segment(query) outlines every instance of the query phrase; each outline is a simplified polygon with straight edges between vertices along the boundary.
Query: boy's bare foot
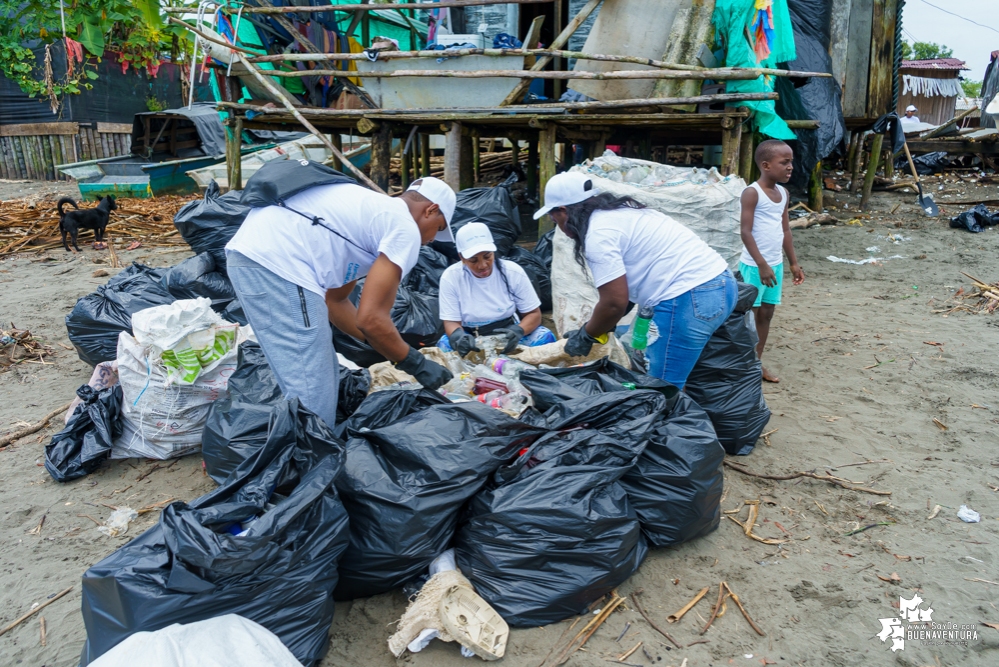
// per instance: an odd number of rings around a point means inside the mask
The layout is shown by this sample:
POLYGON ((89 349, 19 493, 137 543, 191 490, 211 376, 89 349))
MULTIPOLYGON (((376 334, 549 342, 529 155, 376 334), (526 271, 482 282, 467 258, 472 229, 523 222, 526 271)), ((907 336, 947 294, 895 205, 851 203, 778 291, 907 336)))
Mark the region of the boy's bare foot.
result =
POLYGON ((770 372, 764 367, 762 367, 762 377, 764 381, 772 383, 779 383, 780 381, 778 377, 770 372))

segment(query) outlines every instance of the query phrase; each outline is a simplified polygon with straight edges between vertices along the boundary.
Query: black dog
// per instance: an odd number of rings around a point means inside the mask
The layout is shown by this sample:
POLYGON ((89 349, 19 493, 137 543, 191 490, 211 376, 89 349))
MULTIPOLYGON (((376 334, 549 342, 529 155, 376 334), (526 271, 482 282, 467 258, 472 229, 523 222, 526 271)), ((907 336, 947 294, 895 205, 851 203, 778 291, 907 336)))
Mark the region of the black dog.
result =
POLYGON ((114 195, 109 195, 100 199, 98 204, 95 208, 80 210, 74 200, 68 197, 61 198, 57 204, 60 221, 59 225, 63 244, 67 252, 71 251, 67 242, 67 234, 71 237, 73 245, 77 251, 81 251, 77 243, 79 229, 84 228, 94 230, 96 242, 102 241, 105 229, 109 221, 110 212, 117 209, 114 195), (78 210, 72 211, 63 211, 63 205, 68 203, 78 210))

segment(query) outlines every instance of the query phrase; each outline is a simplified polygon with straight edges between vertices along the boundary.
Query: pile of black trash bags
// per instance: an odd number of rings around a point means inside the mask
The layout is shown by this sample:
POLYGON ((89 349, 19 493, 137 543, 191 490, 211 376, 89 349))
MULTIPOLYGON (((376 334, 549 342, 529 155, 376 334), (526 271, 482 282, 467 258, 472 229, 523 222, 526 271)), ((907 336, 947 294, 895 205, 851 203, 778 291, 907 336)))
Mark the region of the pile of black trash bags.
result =
POLYGON ((459 567, 479 592, 512 626, 538 626, 583 613, 590 604, 632 576, 651 548, 679 544, 712 531, 718 526, 724 451, 704 410, 672 385, 603 360, 583 367, 526 371, 520 376, 537 403, 519 420, 476 402, 454 404, 437 393, 421 389, 368 392, 364 369, 341 376, 342 421, 332 429, 295 401, 284 401, 260 348, 244 342, 227 398, 212 405, 202 444, 206 470, 221 486, 194 502, 168 505, 158 524, 87 571, 83 581, 83 613, 89 637, 81 659, 84 666, 132 633, 229 613, 243 615, 274 631, 304 665, 315 665, 325 653, 334 600, 356 599, 422 583, 432 559, 454 546, 459 567))

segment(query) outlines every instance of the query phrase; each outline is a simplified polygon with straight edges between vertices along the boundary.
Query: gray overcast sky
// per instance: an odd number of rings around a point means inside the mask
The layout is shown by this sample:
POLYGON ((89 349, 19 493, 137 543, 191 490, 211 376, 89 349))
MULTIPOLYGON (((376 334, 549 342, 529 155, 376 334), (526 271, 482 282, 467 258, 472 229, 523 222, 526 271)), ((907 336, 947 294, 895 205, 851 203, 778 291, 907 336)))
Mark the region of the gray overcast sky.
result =
POLYGON ((954 50, 953 56, 965 60, 970 70, 962 74, 965 78, 975 81, 982 81, 992 51, 999 50, 999 0, 927 0, 932 4, 958 15, 969 18, 994 30, 981 27, 940 10, 921 0, 906 0, 903 12, 903 37, 910 42, 916 41, 933 42, 945 45, 954 50))

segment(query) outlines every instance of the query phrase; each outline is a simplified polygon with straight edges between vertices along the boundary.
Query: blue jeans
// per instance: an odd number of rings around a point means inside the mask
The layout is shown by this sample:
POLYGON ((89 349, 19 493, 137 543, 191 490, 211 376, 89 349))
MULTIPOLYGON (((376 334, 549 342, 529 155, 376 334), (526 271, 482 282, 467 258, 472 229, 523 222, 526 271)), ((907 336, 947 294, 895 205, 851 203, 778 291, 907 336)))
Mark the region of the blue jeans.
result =
POLYGON ((645 352, 649 365, 649 375, 660 378, 682 389, 690 373, 711 336, 733 311, 738 297, 737 283, 730 271, 727 270, 718 276, 672 299, 661 302, 654 307, 653 323, 659 335, 653 342, 650 328, 650 343, 645 352))
POLYGON ((282 278, 250 259, 236 252, 228 252, 227 257, 228 274, 250 325, 286 398, 298 397, 302 405, 322 418, 331 428, 335 425, 339 379, 339 366, 333 342, 325 299, 282 278))

